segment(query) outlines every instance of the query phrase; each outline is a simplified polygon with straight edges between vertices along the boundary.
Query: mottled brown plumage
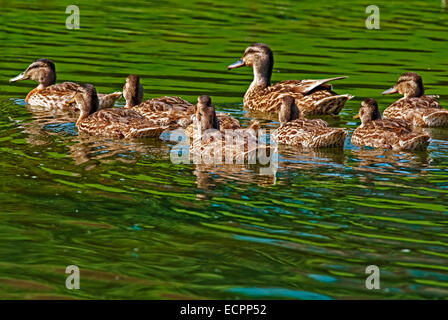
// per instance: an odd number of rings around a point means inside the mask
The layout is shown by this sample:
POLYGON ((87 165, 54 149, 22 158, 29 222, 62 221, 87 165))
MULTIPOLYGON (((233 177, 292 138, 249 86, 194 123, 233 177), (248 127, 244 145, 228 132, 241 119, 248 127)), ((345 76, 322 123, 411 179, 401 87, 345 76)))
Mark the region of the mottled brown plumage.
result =
MULTIPOLYGON (((52 109, 58 108, 63 109, 68 109, 74 107, 74 103, 70 103, 66 102, 75 94, 79 87, 78 84, 71 82, 66 82, 55 85, 56 77, 55 65, 51 60, 45 59, 39 59, 34 62, 23 72, 19 75, 11 79, 10 82, 14 82, 28 79, 33 80, 39 83, 39 85, 31 91, 28 94, 25 100, 29 105, 42 106, 52 109)), ((117 99, 121 98, 121 92, 115 92, 110 94, 98 94, 99 100, 99 108, 102 109, 112 107, 117 99)))
POLYGON ((244 106, 250 109, 258 110, 268 112, 278 112, 282 104, 282 97, 287 95, 294 97, 296 104, 304 115, 320 115, 329 114, 334 115, 339 114, 346 101, 352 98, 350 94, 338 95, 332 90, 332 86, 327 84, 329 81, 346 78, 341 77, 319 80, 291 80, 278 82, 274 86, 270 84, 274 60, 272 50, 265 44, 257 43, 247 48, 241 60, 229 66, 228 69, 232 69, 244 66, 253 67, 254 73, 254 79, 243 98, 244 106))
MULTIPOLYGON (((188 132, 192 132, 192 117, 195 113, 196 107, 189 102, 179 97, 173 96, 166 96, 152 99, 142 102, 143 94, 143 88, 138 77, 134 75, 130 75, 127 79, 123 91, 124 96, 126 100, 126 107, 131 108, 140 114, 152 121, 158 122, 162 125, 169 126, 172 130, 178 127, 187 128, 188 132)), ((218 113, 218 117, 221 122, 221 127, 225 129, 237 129, 241 127, 238 120, 226 114, 218 113)))
POLYGON ((241 129, 220 131, 220 125, 214 107, 211 103, 210 97, 206 96, 199 96, 193 124, 194 128, 193 140, 190 146, 190 153, 194 159, 199 156, 207 163, 207 159, 211 161, 217 161, 222 163, 251 161, 256 162, 257 154, 257 150, 261 148, 269 149, 266 145, 262 145, 258 140, 255 131, 258 127, 257 123, 254 123, 251 129, 241 129))
POLYGON ((76 125, 80 133, 86 133, 90 135, 97 135, 118 138, 158 137, 165 128, 160 126, 156 123, 152 122, 133 110, 122 108, 110 108, 97 111, 98 105, 98 99, 95 88, 90 83, 79 87, 77 92, 73 98, 76 103, 77 108, 81 111, 76 125))
POLYGON ((187 101, 179 97, 173 96, 166 96, 152 99, 142 102, 143 98, 143 89, 138 76, 133 75, 129 75, 123 88, 123 94, 126 100, 126 107, 135 111, 151 121, 158 123, 161 125, 168 126, 172 129, 179 127, 185 127, 192 123, 191 117, 194 113, 194 105, 187 101))
MULTIPOLYGON (((216 116, 218 120, 219 124, 220 131, 242 129, 240 122, 236 119, 227 114, 223 113, 216 113, 216 116)), ((194 124, 192 123, 186 127, 186 134, 187 136, 192 138, 193 137, 194 129, 194 124)))
POLYGON ((395 86, 390 89, 383 92, 385 94, 399 93, 405 96, 386 108, 383 114, 385 118, 396 119, 401 119, 406 121, 413 126, 424 127, 444 127, 448 126, 448 110, 442 108, 437 100, 439 96, 432 96, 424 95, 424 89, 421 76, 416 73, 410 72, 402 75, 395 86))
POLYGON ((361 124, 353 133, 351 140, 354 145, 361 146, 367 146, 377 148, 383 148, 397 150, 421 150, 427 148, 430 139, 429 135, 413 131, 409 124, 406 121, 398 119, 382 119, 375 99, 366 99, 362 104, 359 112, 357 116, 361 119, 361 124))
POLYGON ((306 148, 343 147, 347 133, 343 128, 332 128, 324 121, 320 119, 308 120, 310 119, 300 119, 300 110, 295 103, 293 96, 286 96, 282 98, 282 105, 279 114, 280 127, 273 133, 272 138, 279 143, 291 145, 306 148))

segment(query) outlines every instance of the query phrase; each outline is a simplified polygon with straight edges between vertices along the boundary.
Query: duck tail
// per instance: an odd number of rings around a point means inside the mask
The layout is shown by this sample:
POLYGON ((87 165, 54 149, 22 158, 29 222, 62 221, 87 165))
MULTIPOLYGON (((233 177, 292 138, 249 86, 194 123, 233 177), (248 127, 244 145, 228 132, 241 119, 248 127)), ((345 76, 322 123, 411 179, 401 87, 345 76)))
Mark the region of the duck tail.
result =
POLYGON ((423 119, 425 125, 429 127, 444 127, 448 126, 448 110, 442 109, 441 109, 424 116, 423 119))
POLYGON ((320 113, 323 114, 338 115, 344 106, 346 102, 354 97, 353 95, 348 94, 345 94, 341 95, 335 95, 318 100, 315 104, 316 110, 320 110, 320 113))
POLYGON ((122 92, 113 92, 115 93, 107 94, 98 94, 99 102, 99 110, 107 108, 112 108, 114 105, 116 100, 117 100, 122 96, 122 92))
POLYGON ((402 140, 400 142, 400 149, 405 150, 425 150, 429 144, 430 140, 430 136, 426 134, 420 134, 414 133, 410 139, 402 140))

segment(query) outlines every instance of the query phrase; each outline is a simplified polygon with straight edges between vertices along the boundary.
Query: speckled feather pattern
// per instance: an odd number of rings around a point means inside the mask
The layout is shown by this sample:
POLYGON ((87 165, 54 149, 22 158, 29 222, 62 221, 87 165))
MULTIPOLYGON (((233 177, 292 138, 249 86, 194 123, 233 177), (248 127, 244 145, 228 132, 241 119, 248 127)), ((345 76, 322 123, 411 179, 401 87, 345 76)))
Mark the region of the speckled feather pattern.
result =
MULTIPOLYGON (((257 138, 244 130, 236 130, 230 133, 229 132, 223 133, 221 131, 219 137, 214 136, 213 133, 204 133, 202 137, 193 139, 193 140, 190 146, 190 154, 192 157, 196 154, 200 154, 201 156, 208 155, 219 159, 219 152, 221 155, 221 160, 224 164, 226 160, 226 156, 234 161, 242 161, 246 162, 252 160, 256 160, 257 154, 257 150, 260 148, 269 149, 269 146, 260 144, 257 138), (226 144, 226 136, 229 140, 228 134, 231 134, 235 142, 230 144, 226 144)), ((214 132, 218 132, 216 129, 214 132)))
POLYGON ((423 97, 402 98, 386 108, 383 114, 385 118, 394 119, 402 119, 415 126, 422 127, 439 127, 448 126, 448 110, 442 108, 437 100, 437 96, 421 96, 423 97))
POLYGON ((81 121, 78 126, 79 132, 93 135, 97 135, 118 138, 156 137, 159 137, 164 129, 158 123, 152 122, 136 112, 132 110, 121 108, 109 109, 104 109, 94 113, 81 121))
POLYGON ((408 123, 402 120, 394 119, 379 119, 377 120, 370 121, 358 127, 353 134, 351 140, 354 145, 361 146, 368 146, 376 148, 384 148, 396 150, 419 150, 424 149, 429 145, 430 135, 415 132, 414 133, 408 123))
POLYGON ((281 106, 281 98, 288 95, 295 98, 296 104, 304 115, 339 114, 347 100, 351 99, 352 95, 338 95, 332 91, 332 87, 319 80, 289 80, 276 83, 276 84, 263 89, 248 90, 245 95, 243 101, 245 106, 250 109, 268 112, 278 112, 281 106))
MULTIPOLYGON (((67 103, 68 100, 72 99, 79 87, 78 84, 71 82, 66 82, 62 83, 49 86, 43 89, 33 89, 27 96, 25 100, 28 104, 36 106, 44 106, 50 109, 57 109, 55 108, 63 109, 75 107, 75 103, 67 103)), ((98 94, 99 102, 99 109, 111 108, 115 103, 115 101, 121 97, 121 92, 116 92, 111 94, 98 94)))
POLYGON ((173 129, 179 127, 186 127, 192 122, 191 117, 194 113, 194 105, 184 99, 174 96, 163 96, 165 97, 156 98, 145 101, 136 106, 132 107, 132 109, 151 121, 157 122, 161 125, 166 125, 173 129))
MULTIPOLYGON (((223 113, 216 113, 220 126, 220 131, 223 132, 226 130, 235 130, 240 129, 242 128, 240 122, 236 119, 227 114, 223 113)), ((187 126, 186 131, 186 135, 189 137, 193 137, 194 131, 194 126, 195 125, 191 124, 187 126)))
POLYGON ((335 147, 343 147, 347 133, 343 128, 334 128, 328 127, 328 125, 325 121, 318 119, 311 120, 305 119, 297 119, 281 125, 273 134, 271 137, 279 143, 296 146, 304 148, 335 147))

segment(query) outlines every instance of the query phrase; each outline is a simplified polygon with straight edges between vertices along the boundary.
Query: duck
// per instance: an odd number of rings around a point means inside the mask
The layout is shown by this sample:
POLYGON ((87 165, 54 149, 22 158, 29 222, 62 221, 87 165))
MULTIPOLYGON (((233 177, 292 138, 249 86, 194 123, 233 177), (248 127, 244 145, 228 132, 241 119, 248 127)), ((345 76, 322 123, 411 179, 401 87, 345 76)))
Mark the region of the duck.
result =
POLYGON ((194 138, 190 146, 190 154, 194 156, 199 156, 211 160, 215 157, 215 163, 219 163, 230 160, 231 162, 248 161, 257 156, 257 152, 261 147, 268 151, 269 147, 261 143, 258 139, 254 130, 250 130, 220 131, 220 124, 216 114, 215 108, 211 102, 211 98, 207 95, 203 95, 198 98, 194 120, 194 138), (227 139, 227 135, 231 135, 231 140, 227 139), (234 143, 228 144, 232 139, 234 143))
MULTIPOLYGON (((133 109, 139 113, 152 121, 157 121, 162 125, 167 125, 172 129, 179 128, 187 128, 187 135, 192 132, 193 127, 192 125, 193 119, 196 109, 195 105, 177 96, 166 96, 150 99, 143 102, 143 87, 140 81, 140 77, 132 74, 127 76, 123 91, 123 95, 126 101, 125 108, 133 109)), ((238 120, 225 113, 218 113, 217 116, 220 122, 222 129, 235 129, 242 128, 238 120)))
POLYGON ((412 127, 406 121, 399 119, 382 119, 377 103, 375 99, 370 98, 363 101, 360 109, 358 113, 354 118, 361 120, 361 125, 356 128, 351 138, 352 144, 360 147, 365 146, 376 148, 390 149, 398 151, 403 151, 424 150, 428 147, 430 140, 430 135, 413 131, 412 127))
POLYGON ((127 76, 123 89, 123 95, 126 101, 125 108, 134 110, 149 120, 157 122, 162 125, 166 125, 173 129, 180 127, 186 127, 192 122, 191 117, 194 113, 194 105, 187 101, 177 96, 166 96, 150 99, 143 102, 143 98, 144 94, 142 85, 139 76, 132 74, 127 76))
MULTIPOLYGON (((27 69, 16 77, 10 79, 9 82, 15 82, 29 79, 39 83, 39 85, 28 93, 25 100, 29 105, 42 106, 51 109, 69 109, 75 105, 67 103, 73 95, 78 90, 79 86, 78 84, 71 82, 66 82, 55 84, 56 80, 56 70, 55 65, 52 60, 47 59, 38 59, 29 65, 27 69)), ((122 94, 121 92, 116 92, 109 94, 98 94, 99 102, 99 109, 109 108, 114 106, 116 100, 120 98, 122 94)))
POLYGON ((448 126, 448 110, 442 108, 438 100, 439 97, 435 95, 425 95, 422 77, 417 73, 411 71, 400 76, 396 85, 382 93, 384 95, 398 93, 404 96, 392 104, 384 110, 383 115, 386 118, 392 118, 404 120, 416 127, 444 127, 448 126))
POLYGON ((127 138, 154 137, 158 137, 166 128, 158 125, 158 124, 147 119, 135 111, 130 109, 120 108, 109 108, 98 110, 99 103, 97 93, 95 87, 91 84, 83 84, 78 87, 78 89, 69 103, 76 103, 76 108, 81 111, 79 117, 76 122, 76 126, 79 132, 84 134, 107 137, 122 139, 127 138))
POLYGON ((295 102, 294 96, 284 96, 281 100, 282 102, 279 114, 280 127, 274 131, 272 138, 279 143, 305 148, 343 148, 347 132, 341 128, 333 128, 328 126, 328 123, 320 119, 310 119, 300 118, 300 111, 295 102))
POLYGON ((252 67, 254 75, 253 81, 244 96, 243 103, 246 108, 266 112, 278 112, 282 104, 282 97, 286 95, 294 97, 296 104, 300 109, 303 115, 338 115, 346 102, 354 97, 350 94, 338 95, 332 90, 332 86, 327 83, 331 81, 347 78, 346 76, 332 78, 319 80, 293 80, 281 81, 271 86, 271 79, 274 61, 272 51, 268 45, 261 43, 255 43, 247 48, 242 58, 236 62, 228 66, 229 70, 245 66, 252 67))

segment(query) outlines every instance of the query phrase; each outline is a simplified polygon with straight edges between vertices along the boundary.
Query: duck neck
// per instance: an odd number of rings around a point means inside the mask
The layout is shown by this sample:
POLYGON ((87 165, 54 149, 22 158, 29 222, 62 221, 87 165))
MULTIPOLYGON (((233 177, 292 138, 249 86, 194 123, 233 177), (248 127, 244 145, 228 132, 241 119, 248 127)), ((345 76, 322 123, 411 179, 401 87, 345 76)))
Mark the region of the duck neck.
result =
POLYGON ((255 62, 253 66, 254 74, 254 78, 247 92, 259 91, 257 90, 262 90, 270 86, 273 66, 273 57, 266 57, 266 58, 255 62))
POLYGON ((83 110, 81 110, 80 115, 76 123, 77 128, 85 118, 86 119, 89 115, 89 113, 83 110))
POLYGON ((45 70, 45 72, 41 72, 41 74, 39 74, 38 80, 39 84, 37 88, 38 90, 44 89, 49 86, 54 85, 56 81, 56 75, 54 71, 52 70, 45 70))

